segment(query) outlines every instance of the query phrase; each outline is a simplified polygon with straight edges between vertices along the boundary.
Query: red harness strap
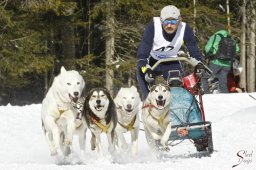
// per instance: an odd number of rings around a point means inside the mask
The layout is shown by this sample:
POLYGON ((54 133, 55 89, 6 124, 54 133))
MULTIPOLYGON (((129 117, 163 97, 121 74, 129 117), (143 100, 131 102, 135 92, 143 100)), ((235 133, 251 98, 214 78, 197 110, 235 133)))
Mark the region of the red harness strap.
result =
POLYGON ((142 109, 147 108, 155 108, 155 106, 151 104, 146 104, 148 105, 144 105, 142 108, 142 109))

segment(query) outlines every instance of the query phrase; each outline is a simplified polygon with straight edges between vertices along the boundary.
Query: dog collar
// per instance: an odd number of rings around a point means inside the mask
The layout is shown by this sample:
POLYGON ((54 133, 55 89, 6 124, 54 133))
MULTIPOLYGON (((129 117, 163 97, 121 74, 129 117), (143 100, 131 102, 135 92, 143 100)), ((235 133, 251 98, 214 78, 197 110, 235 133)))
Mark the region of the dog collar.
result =
POLYGON ((92 122, 98 126, 103 132, 107 133, 108 130, 110 126, 111 122, 109 122, 106 126, 96 120, 97 119, 91 118, 92 122))
POLYGON ((129 131, 133 130, 134 129, 133 125, 134 125, 136 119, 136 115, 135 115, 132 120, 127 126, 122 124, 119 122, 118 122, 121 126, 129 131))

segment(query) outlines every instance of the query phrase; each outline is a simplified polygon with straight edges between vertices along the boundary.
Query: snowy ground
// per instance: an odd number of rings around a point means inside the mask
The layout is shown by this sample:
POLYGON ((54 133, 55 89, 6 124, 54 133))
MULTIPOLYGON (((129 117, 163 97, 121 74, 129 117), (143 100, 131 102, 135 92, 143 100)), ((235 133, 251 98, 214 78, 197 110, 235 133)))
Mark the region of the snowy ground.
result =
MULTIPOLYGON (((156 159, 150 152, 145 139, 144 132, 140 130, 139 141, 139 147, 138 156, 134 159, 128 158, 127 153, 119 153, 117 158, 113 161, 106 154, 106 157, 98 157, 95 152, 90 151, 89 143, 90 135, 88 132, 86 155, 83 164, 79 161, 77 144, 77 138, 75 138, 73 143, 74 147, 74 152, 71 156, 70 165, 57 165, 54 159, 50 157, 50 153, 41 128, 41 120, 40 116, 41 104, 20 107, 16 106, 0 106, 0 170, 20 169, 23 170, 49 170, 70 169, 74 170, 83 169, 90 170, 94 169, 99 170, 160 170, 169 170, 174 169, 187 170, 185 169, 194 170, 205 169, 210 170, 214 169, 218 170, 237 169, 256 169, 256 100, 251 97, 246 93, 242 94, 230 94, 204 95, 204 101, 206 116, 206 120, 212 121, 214 151, 211 157, 206 157, 198 158, 194 147, 188 142, 182 143, 176 147, 172 147, 168 159, 164 161, 156 159), (232 165, 240 164, 233 168, 232 165)), ((256 93, 250 93, 254 98, 256 98, 256 93)))

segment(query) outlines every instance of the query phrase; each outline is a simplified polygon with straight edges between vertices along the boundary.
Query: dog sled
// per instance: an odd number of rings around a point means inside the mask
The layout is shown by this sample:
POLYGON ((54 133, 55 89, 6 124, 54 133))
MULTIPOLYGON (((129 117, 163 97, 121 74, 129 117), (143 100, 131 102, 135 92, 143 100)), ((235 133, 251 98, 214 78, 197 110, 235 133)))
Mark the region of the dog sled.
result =
MULTIPOLYGON (((179 57, 175 58, 162 59, 156 62, 152 69, 153 71, 160 63, 167 62, 179 62, 183 63, 185 62, 193 68, 193 72, 185 77, 181 77, 179 70, 169 72, 169 76, 166 83, 169 85, 171 93, 172 98, 170 106, 169 113, 167 113, 171 115, 171 133, 168 140, 168 146, 171 147, 175 146, 181 143, 185 140, 188 140, 195 145, 197 151, 204 154, 209 155, 213 152, 214 149, 213 146, 211 122, 205 120, 205 116, 202 97, 203 93, 201 86, 201 79, 202 75, 197 71, 202 70, 212 74, 211 70, 200 62, 193 58, 179 57), (177 130, 186 130, 186 135, 180 135, 177 130)), ((148 130, 144 128, 147 142, 152 149, 158 152, 162 152, 166 149, 161 146, 159 140, 154 140, 148 130)))

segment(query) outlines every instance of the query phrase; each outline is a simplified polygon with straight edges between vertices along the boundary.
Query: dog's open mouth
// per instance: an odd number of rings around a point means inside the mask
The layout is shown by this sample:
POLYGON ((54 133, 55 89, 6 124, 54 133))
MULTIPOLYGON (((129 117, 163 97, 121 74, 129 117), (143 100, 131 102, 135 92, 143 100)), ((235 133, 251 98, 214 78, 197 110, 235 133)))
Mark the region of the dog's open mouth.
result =
POLYGON ((95 108, 95 110, 100 111, 105 107, 102 105, 97 105, 95 108))
POLYGON ((73 96, 69 94, 69 96, 72 102, 76 103, 77 102, 79 98, 77 97, 73 97, 73 96))
POLYGON ((156 100, 157 106, 160 107, 164 107, 165 103, 166 100, 156 100))
POLYGON ((134 110, 130 109, 125 109, 126 112, 132 112, 134 110))

